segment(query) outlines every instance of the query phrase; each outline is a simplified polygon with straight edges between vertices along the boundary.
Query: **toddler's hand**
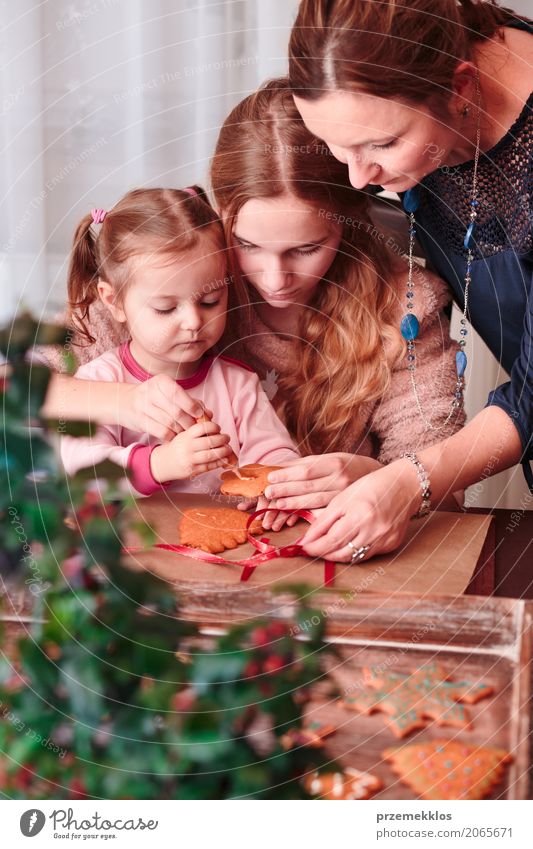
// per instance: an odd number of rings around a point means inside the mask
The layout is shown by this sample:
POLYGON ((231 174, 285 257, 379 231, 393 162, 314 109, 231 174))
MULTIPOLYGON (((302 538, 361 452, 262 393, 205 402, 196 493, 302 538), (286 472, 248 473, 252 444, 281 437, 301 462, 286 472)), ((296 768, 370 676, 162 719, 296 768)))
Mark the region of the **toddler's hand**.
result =
MULTIPOLYGON (((298 521, 298 517, 285 512, 274 509, 267 511, 261 518, 262 523, 264 530, 271 530, 276 533, 285 525, 291 527, 298 521)), ((269 508, 270 503, 264 495, 258 497, 256 505, 254 509, 256 511, 269 508)))
POLYGON ((232 451, 229 441, 231 437, 221 433, 219 425, 211 421, 203 421, 195 424, 178 434, 168 443, 156 447, 151 455, 150 460, 152 474, 155 480, 162 483, 174 480, 183 480, 220 467, 224 465, 232 451))

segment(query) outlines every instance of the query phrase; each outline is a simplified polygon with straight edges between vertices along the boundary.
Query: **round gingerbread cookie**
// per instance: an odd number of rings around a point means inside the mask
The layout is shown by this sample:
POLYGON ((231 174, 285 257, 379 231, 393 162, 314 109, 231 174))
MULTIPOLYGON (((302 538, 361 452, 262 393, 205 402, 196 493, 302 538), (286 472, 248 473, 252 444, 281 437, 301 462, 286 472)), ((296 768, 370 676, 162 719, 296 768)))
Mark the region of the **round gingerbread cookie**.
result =
MULTIPOLYGON (((184 511, 179 528, 180 543, 198 549, 211 553, 217 553, 236 548, 247 541, 246 525, 250 514, 230 508, 198 508, 184 511)), ((255 520, 248 531, 253 534, 258 534, 262 532, 262 526, 260 520, 255 520)))

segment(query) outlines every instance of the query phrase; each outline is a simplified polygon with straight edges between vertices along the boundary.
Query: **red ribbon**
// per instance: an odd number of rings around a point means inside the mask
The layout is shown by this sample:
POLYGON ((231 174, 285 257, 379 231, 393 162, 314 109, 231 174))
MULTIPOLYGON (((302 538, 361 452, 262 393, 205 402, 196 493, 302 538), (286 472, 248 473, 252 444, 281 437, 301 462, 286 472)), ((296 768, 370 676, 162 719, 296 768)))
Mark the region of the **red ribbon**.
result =
MULTIPOLYGON (((291 558, 301 556, 308 556, 298 541, 287 546, 277 547, 271 544, 269 539, 265 537, 258 539, 248 531, 254 520, 265 513, 270 512, 271 508, 266 508, 255 512, 249 516, 246 527, 248 541, 258 552, 241 560, 235 561, 188 546, 159 543, 152 547, 178 553, 199 561, 220 565, 238 566, 242 567, 240 581, 248 581, 257 566, 265 562, 282 557, 291 558)), ((335 564, 331 561, 324 560, 324 586, 333 586, 335 573, 335 564)), ((306 510, 279 510, 276 512, 285 512, 302 518, 311 523, 314 518, 311 512, 306 510)), ((135 553, 144 549, 130 547, 124 549, 124 553, 135 553)))

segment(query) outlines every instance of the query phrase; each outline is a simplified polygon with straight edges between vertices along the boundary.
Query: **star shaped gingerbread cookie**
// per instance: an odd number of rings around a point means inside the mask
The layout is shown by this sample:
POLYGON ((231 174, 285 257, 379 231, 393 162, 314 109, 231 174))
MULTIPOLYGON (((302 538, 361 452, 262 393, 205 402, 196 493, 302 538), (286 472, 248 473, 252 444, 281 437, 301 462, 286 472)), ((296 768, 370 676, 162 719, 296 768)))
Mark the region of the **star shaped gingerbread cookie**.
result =
POLYGON ((438 725, 447 725, 465 728, 470 724, 470 717, 463 703, 473 704, 493 693, 493 688, 488 684, 464 680, 452 682, 446 672, 437 664, 428 664, 409 675, 389 671, 381 672, 368 668, 364 670, 365 678, 371 691, 345 697, 341 702, 341 706, 351 710, 357 710, 367 715, 377 711, 385 712, 390 718, 388 724, 397 737, 404 737, 417 728, 425 728, 429 720, 435 720, 438 725))

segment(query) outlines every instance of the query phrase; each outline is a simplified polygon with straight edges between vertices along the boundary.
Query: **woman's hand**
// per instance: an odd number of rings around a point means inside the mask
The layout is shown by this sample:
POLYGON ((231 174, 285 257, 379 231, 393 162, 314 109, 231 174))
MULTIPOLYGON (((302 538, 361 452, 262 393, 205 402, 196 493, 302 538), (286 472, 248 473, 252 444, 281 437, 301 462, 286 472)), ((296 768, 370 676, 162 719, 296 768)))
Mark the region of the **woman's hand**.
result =
POLYGON ((139 384, 133 384, 87 380, 63 374, 52 374, 44 405, 40 414, 45 418, 58 418, 70 421, 87 421, 104 425, 118 425, 136 432, 147 433, 162 441, 167 441, 194 424, 196 419, 205 414, 212 415, 199 401, 191 396, 168 375, 159 374, 139 384))
POLYGON ((370 549, 363 559, 368 559, 377 554, 392 551, 398 547, 404 538, 410 517, 416 513, 420 506, 420 486, 410 461, 400 460, 361 478, 333 498, 328 506, 312 524, 302 539, 301 544, 309 555, 339 562, 350 562, 355 551, 369 545, 370 549))
POLYGON ((122 389, 117 404, 118 424, 131 430, 150 434, 157 439, 165 442, 194 425, 196 419, 206 413, 211 416, 211 411, 206 411, 200 402, 191 396, 168 375, 159 374, 139 384, 121 384, 122 389))
POLYGON ((157 446, 153 451, 150 457, 150 465, 152 474, 155 480, 160 483, 176 480, 184 480, 205 472, 221 467, 226 464, 228 456, 232 453, 228 435, 220 433, 220 426, 211 421, 204 421, 196 424, 176 435, 170 442, 157 446))
POLYGON ((327 506, 338 493, 344 490, 355 481, 381 467, 380 463, 372 458, 339 452, 330 454, 310 456, 284 464, 284 468, 270 473, 268 477, 269 485, 264 493, 272 509, 315 509, 327 506))

